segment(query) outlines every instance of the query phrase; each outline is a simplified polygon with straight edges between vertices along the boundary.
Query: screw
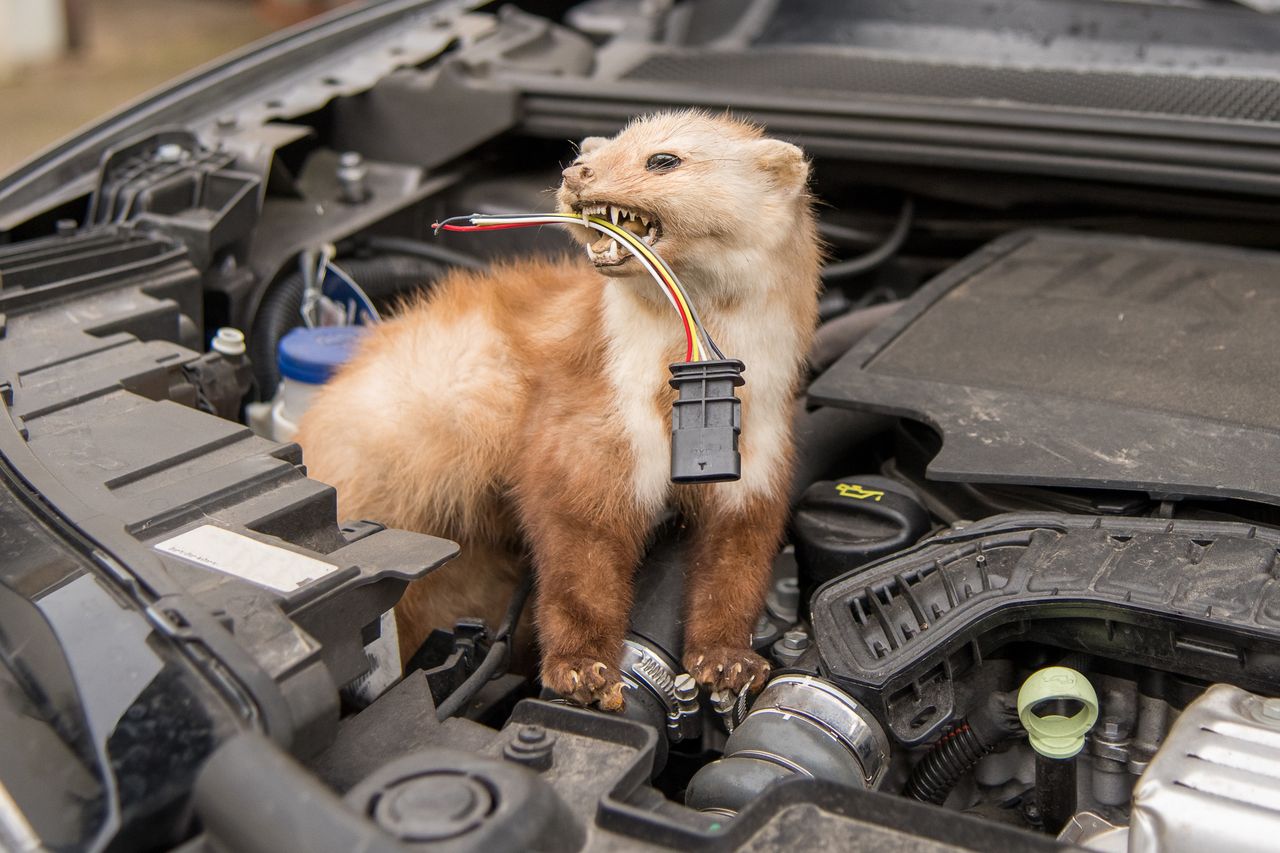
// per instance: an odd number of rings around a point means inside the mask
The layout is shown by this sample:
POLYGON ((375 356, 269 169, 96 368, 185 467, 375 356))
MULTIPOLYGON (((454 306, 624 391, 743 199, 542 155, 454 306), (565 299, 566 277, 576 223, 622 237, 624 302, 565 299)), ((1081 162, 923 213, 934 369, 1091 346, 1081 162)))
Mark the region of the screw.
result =
POLYGON ((226 130, 234 129, 238 124, 238 118, 233 114, 224 114, 217 117, 216 122, 216 126, 221 129, 226 130))
POLYGON ((786 648, 795 651, 801 651, 807 648, 810 644, 809 636, 803 629, 793 629, 788 631, 784 634, 781 643, 786 648))
POLYGON ((731 710, 736 700, 736 695, 729 691, 718 691, 711 694, 712 703, 715 711, 720 714, 724 714, 731 710))
POLYGON ((697 684, 691 675, 687 673, 682 673, 675 678, 674 685, 674 692, 677 699, 682 702, 686 702, 694 700, 698 694, 698 688, 697 684))
POLYGON ((336 176, 339 185, 341 200, 348 204, 357 204, 366 200, 369 194, 366 184, 367 168, 364 164, 363 157, 357 152, 345 152, 340 155, 336 176))
POLYGON ((542 742, 546 737, 546 732, 542 727, 534 725, 526 725, 521 728, 517 735, 518 740, 525 744, 536 744, 542 742))
POLYGON ((517 730, 515 738, 503 748, 503 758, 539 771, 547 770, 552 764, 555 739, 540 725, 523 725, 517 730))

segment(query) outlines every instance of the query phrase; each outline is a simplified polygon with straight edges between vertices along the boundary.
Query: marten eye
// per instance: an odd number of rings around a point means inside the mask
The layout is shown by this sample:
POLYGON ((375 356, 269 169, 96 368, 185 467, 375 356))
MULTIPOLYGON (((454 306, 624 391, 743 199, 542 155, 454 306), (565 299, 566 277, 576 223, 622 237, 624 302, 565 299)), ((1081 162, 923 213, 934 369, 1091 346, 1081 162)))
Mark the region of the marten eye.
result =
POLYGON ((653 172, 662 172, 669 171, 681 165, 681 159, 675 155, 668 153, 656 153, 649 157, 645 165, 646 170, 653 172))

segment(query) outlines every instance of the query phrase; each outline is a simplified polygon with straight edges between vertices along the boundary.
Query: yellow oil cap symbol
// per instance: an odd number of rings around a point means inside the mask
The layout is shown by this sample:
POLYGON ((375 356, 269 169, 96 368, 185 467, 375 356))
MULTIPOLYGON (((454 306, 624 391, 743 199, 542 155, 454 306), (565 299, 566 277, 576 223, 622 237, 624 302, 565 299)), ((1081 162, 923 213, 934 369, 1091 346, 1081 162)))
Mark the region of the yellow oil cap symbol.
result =
POLYGON ((886 492, 874 490, 869 490, 858 484, 844 483, 838 483, 835 488, 840 496, 860 500, 865 500, 870 499, 876 502, 880 502, 886 492))

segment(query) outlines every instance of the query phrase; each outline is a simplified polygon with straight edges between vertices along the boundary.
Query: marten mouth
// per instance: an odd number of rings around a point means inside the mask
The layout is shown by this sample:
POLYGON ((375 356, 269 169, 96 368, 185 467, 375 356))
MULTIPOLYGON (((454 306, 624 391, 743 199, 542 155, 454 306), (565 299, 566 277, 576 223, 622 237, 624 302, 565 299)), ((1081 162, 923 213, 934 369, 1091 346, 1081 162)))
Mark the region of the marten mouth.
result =
MULTIPOLYGON (((661 225, 656 216, 643 211, 636 211, 617 205, 605 203, 583 203, 572 206, 575 213, 603 218, 639 237, 646 245, 655 246, 663 235, 661 225)), ((598 239, 587 246, 588 257, 596 267, 617 266, 625 263, 632 259, 630 251, 614 238, 608 235, 600 235, 598 239)))

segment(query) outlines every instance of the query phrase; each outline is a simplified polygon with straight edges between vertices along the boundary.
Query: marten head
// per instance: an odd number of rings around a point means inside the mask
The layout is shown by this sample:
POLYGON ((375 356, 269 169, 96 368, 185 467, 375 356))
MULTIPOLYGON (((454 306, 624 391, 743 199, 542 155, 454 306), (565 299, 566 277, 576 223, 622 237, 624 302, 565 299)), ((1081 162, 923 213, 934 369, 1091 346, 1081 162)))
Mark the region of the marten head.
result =
MULTIPOLYGON (((802 151, 789 143, 764 137, 760 128, 740 120, 688 111, 652 115, 634 120, 614 138, 591 137, 582 141, 577 159, 565 170, 557 198, 561 212, 580 215, 584 212, 616 222, 644 240, 681 275, 720 262, 725 252, 748 246, 762 247, 784 239, 801 218, 807 217, 810 200, 807 191, 809 166, 802 151)), ((627 249, 605 234, 585 228, 574 228, 577 238, 585 245, 589 258, 601 274, 616 276, 644 275, 643 269, 627 249)))

